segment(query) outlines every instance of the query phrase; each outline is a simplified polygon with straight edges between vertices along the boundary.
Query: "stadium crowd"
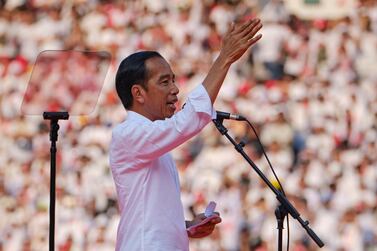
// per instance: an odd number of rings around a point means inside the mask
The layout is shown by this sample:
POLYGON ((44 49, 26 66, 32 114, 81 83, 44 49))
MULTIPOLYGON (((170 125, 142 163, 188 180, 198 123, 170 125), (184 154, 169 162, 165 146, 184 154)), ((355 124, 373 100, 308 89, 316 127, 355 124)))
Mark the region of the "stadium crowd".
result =
MULTIPOLYGON (((19 112, 34 62, 39 52, 46 50, 102 50, 110 52, 113 59, 94 112, 85 116, 78 116, 60 122, 57 163, 56 247, 58 251, 114 250, 117 224, 119 220, 115 191, 108 164, 108 149, 112 127, 126 116, 115 92, 114 74, 121 59, 137 50, 157 50, 172 64, 180 90, 180 107, 188 92, 202 80, 221 45, 221 36, 233 21, 237 22, 256 16, 260 17, 264 25, 262 30, 263 38, 248 55, 231 68, 215 107, 220 110, 243 114, 253 123, 288 197, 325 243, 324 251, 377 251, 377 73, 375 65, 377 58, 377 1, 361 1, 349 16, 336 20, 305 20, 289 13, 282 1, 272 0, 262 9, 257 1, 195 0, 91 1, 11 0, 0 2, 0 206, 0 251, 39 251, 48 249, 50 157, 49 126, 40 116, 28 116, 19 112)), ((223 220, 212 236, 201 240, 191 240, 190 247, 192 251, 219 250, 224 251, 275 250, 277 245, 277 232, 274 212, 277 202, 274 195, 213 125, 209 125, 202 133, 172 152, 180 171, 182 199, 187 219, 202 211, 210 200, 216 201, 223 220)), ((266 175, 275 183, 256 137, 246 123, 225 121, 229 131, 237 140, 245 142, 245 150, 266 175)), ((290 250, 299 251, 318 250, 297 221, 290 219, 290 250)))

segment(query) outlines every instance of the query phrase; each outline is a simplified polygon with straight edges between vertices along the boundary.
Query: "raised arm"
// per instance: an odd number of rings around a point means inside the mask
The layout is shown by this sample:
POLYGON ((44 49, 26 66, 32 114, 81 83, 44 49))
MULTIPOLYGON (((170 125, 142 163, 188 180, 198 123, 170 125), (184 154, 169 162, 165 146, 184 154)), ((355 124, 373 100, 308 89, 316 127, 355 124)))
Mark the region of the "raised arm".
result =
POLYGON ((239 25, 232 24, 231 28, 226 34, 223 39, 222 43, 222 47, 219 55, 213 64, 204 81, 203 85, 207 91, 210 97, 212 104, 215 102, 216 98, 231 64, 238 60, 247 50, 249 48, 259 40, 263 36, 260 34, 255 36, 258 31, 263 27, 259 19, 252 19, 243 24, 239 25))

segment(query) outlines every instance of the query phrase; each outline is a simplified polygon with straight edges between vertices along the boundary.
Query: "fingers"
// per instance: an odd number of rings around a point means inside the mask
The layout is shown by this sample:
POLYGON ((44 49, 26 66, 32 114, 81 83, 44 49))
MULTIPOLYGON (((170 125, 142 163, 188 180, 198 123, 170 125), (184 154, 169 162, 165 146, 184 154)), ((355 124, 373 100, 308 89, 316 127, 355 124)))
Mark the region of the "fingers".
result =
POLYGON ((204 226, 209 225, 214 225, 219 224, 222 220, 220 216, 219 218, 219 214, 218 212, 214 212, 214 214, 217 216, 215 217, 205 224, 204 226))
POLYGON ((235 29, 234 33, 237 34, 239 34, 246 30, 247 30, 248 27, 254 23, 255 23, 256 19, 251 19, 249 20, 240 26, 239 26, 236 28, 235 29))
POLYGON ((257 33, 262 27, 263 26, 260 19, 253 19, 248 21, 244 24, 238 29, 236 29, 236 33, 238 33, 234 36, 239 36, 239 40, 243 42, 242 43, 247 45, 247 47, 249 47, 253 44, 257 42, 262 36, 262 35, 255 36, 257 33))
POLYGON ((255 19, 251 19, 247 21, 243 24, 240 26, 236 27, 234 32, 235 36, 237 34, 243 37, 247 34, 250 33, 251 30, 260 23, 261 23, 261 20, 256 18, 255 19))
POLYGON ((216 218, 211 220, 210 223, 215 225, 220 223, 220 222, 223 220, 219 217, 216 218))
POLYGON ((246 36, 252 32, 256 29, 256 27, 261 25, 261 23, 260 19, 254 19, 248 26, 248 27, 244 29, 241 33, 241 36, 244 37, 246 36))
POLYGON ((189 232, 191 238, 201 238, 209 235, 214 231, 215 227, 215 225, 204 225, 196 228, 194 232, 189 232))
MULTIPOLYGON (((201 238, 209 235, 214 231, 216 224, 220 223, 222 221, 220 216, 218 212, 214 212, 214 213, 216 216, 209 221, 203 225, 197 227, 194 233, 191 233, 190 231, 190 237, 193 238, 201 238)), ((212 215, 211 217, 213 217, 212 215)))
POLYGON ((249 47, 258 41, 258 40, 262 38, 262 34, 260 34, 255 37, 247 41, 247 46, 249 47))
POLYGON ((205 226, 197 227, 199 228, 197 230, 198 234, 204 233, 208 234, 210 233, 214 230, 215 226, 216 225, 203 225, 205 226))
POLYGON ((222 41, 222 47, 220 53, 220 58, 226 61, 227 64, 231 64, 238 60, 247 50, 249 48, 258 41, 261 37, 261 35, 256 35, 262 27, 261 20, 259 19, 251 19, 241 25, 236 25, 231 28, 232 31, 227 33, 224 37, 222 41))
POLYGON ((262 25, 259 21, 250 31, 249 29, 249 33, 245 34, 245 38, 247 42, 248 41, 254 37, 258 31, 262 28, 262 25))

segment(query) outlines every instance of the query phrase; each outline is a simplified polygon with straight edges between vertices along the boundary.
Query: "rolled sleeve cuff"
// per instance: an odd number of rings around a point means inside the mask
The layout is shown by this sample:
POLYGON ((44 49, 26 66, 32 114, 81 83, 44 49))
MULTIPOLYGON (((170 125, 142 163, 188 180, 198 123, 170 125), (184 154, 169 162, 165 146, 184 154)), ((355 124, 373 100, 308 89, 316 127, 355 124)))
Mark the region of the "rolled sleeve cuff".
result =
POLYGON ((192 91, 188 97, 188 100, 196 112, 202 112, 207 114, 212 117, 210 118, 215 120, 216 116, 216 112, 212 105, 210 98, 206 90, 202 84, 200 84, 192 91))

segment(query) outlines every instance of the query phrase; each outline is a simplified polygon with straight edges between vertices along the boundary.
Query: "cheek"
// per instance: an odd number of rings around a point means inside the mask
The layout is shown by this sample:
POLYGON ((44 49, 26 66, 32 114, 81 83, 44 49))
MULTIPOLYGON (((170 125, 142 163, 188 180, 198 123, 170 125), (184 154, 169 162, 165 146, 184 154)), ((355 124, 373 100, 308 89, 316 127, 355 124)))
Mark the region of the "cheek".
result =
POLYGON ((136 99, 138 99, 138 103, 139 102, 142 104, 146 103, 143 101, 145 101, 144 97, 140 96, 136 99))

